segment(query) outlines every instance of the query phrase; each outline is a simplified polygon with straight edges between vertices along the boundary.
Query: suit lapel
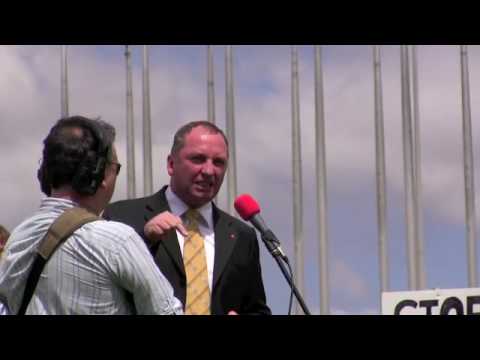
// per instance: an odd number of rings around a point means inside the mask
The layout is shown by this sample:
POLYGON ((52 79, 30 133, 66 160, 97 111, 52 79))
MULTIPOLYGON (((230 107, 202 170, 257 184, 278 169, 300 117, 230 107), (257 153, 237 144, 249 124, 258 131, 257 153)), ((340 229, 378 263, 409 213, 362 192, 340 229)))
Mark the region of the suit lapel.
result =
MULTIPOLYGON (((165 190, 167 189, 167 185, 156 194, 150 198, 146 205, 144 210, 144 214, 145 224, 154 217, 159 214, 165 211, 171 211, 165 196, 165 190)), ((168 234, 166 239, 159 244, 159 248, 163 246, 168 254, 172 258, 180 273, 184 275, 185 273, 183 261, 176 232, 177 231, 172 231, 168 233, 168 234)))
POLYGON ((215 248, 214 267, 212 288, 214 288, 225 268, 235 246, 238 236, 238 234, 232 225, 232 221, 227 217, 213 204, 213 217, 215 236, 215 248))

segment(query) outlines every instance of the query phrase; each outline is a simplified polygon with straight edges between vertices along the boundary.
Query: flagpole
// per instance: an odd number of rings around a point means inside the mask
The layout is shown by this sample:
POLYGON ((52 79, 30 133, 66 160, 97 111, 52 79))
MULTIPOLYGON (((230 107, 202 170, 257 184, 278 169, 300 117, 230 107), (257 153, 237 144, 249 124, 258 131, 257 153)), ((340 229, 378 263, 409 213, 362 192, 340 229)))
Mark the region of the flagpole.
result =
POLYGON ((402 106, 402 123, 404 167, 405 197, 405 208, 407 231, 408 281, 410 290, 418 290, 416 260, 415 249, 416 235, 415 202, 414 186, 415 182, 414 176, 413 143, 413 133, 411 115, 411 104, 410 87, 409 64, 408 46, 400 45, 401 59, 401 74, 402 106))
POLYGON ((153 192, 152 179, 153 181, 152 170, 152 151, 151 128, 151 119, 150 96, 149 71, 149 49, 148 45, 144 45, 143 48, 143 148, 144 170, 144 196, 150 196, 153 192))
POLYGON ((463 144, 464 166, 465 189, 466 227, 467 247, 468 269, 468 287, 477 287, 476 241, 476 224, 475 193, 474 170, 473 144, 471 114, 469 77, 468 54, 468 47, 465 45, 460 46, 461 64, 462 100, 463 128, 463 144))
POLYGON ((132 79, 131 56, 129 45, 125 45, 126 71, 126 105, 127 139, 127 199, 134 199, 136 196, 135 161, 134 134, 134 124, 133 101, 132 79))
POLYGON ((378 232, 379 254, 380 284, 380 298, 382 293, 389 290, 389 273, 387 233, 387 210, 386 175, 385 148, 384 123, 382 84, 381 59, 381 48, 377 45, 373 45, 374 71, 374 96, 375 118, 375 139, 376 161, 376 179, 377 201, 377 220, 378 232))
POLYGON ((327 203, 327 183, 326 160, 325 129, 324 100, 323 79, 321 53, 321 46, 317 45, 314 47, 315 55, 315 121, 316 139, 316 172, 317 194, 318 218, 319 246, 319 263, 320 295, 320 315, 329 315, 329 288, 328 255, 328 240, 327 203))
POLYGON ((62 118, 69 117, 69 110, 68 87, 68 72, 67 45, 62 45, 61 48, 61 114, 62 118))
POLYGON ((214 79, 214 71, 213 52, 213 48, 210 44, 207 47, 207 105, 207 109, 208 113, 207 120, 215 125, 215 102, 214 79))
MULTIPOLYGON (((295 270, 294 275, 295 283, 301 294, 304 294, 304 260, 303 237, 303 229, 302 222, 303 216, 302 212, 303 208, 302 201, 302 185, 301 162, 301 146, 299 90, 298 55, 298 51, 296 46, 291 46, 292 88, 292 158, 293 192, 293 209, 294 231, 295 270)), ((303 312, 297 301, 295 310, 295 314, 299 315, 303 312)))
POLYGON ((416 45, 409 46, 411 50, 412 72, 412 93, 413 111, 412 115, 413 129, 413 141, 414 177, 415 181, 414 186, 415 201, 414 205, 415 211, 416 230, 415 243, 415 257, 417 273, 417 283, 419 289, 426 289, 426 276, 424 266, 424 249, 423 226, 423 216, 421 196, 422 192, 421 159, 421 139, 420 128, 419 105, 418 82, 418 66, 416 45))
POLYGON ((231 215, 235 214, 234 207, 234 201, 237 194, 236 156, 235 133, 234 101, 234 88, 233 65, 233 50, 231 45, 227 45, 225 49, 226 88, 226 135, 229 142, 229 160, 227 178, 227 207, 228 211, 231 215))

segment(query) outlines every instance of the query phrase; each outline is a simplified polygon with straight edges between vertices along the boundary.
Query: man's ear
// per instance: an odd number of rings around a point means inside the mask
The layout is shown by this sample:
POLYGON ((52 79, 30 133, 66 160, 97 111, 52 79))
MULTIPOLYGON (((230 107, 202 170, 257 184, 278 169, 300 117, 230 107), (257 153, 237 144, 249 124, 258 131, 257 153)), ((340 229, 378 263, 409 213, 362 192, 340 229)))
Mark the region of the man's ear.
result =
POLYGON ((103 181, 101 182, 99 188, 101 188, 105 189, 106 188, 106 184, 105 180, 101 180, 103 181))
POLYGON ((174 170, 173 171, 174 164, 174 160, 172 155, 170 154, 167 158, 167 171, 170 177, 171 175, 172 177, 174 170))
POLYGON ((99 186, 99 188, 106 188, 107 186, 106 180, 105 179, 105 175, 99 186))

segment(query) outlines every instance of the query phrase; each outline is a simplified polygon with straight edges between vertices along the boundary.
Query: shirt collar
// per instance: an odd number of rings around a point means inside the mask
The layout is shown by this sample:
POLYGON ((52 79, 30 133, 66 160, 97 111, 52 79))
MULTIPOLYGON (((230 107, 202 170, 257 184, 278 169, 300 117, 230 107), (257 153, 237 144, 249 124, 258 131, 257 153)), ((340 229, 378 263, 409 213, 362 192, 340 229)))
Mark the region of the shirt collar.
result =
POLYGON ((41 199, 41 203, 40 208, 42 210, 57 211, 62 212, 70 208, 76 207, 79 205, 78 204, 70 200, 62 198, 48 197, 41 199))
MULTIPOLYGON (((172 213, 177 216, 181 217, 189 208, 171 189, 169 185, 165 192, 165 195, 169 205, 172 213)), ((208 201, 208 203, 197 209, 203 219, 204 225, 208 225, 208 228, 213 228, 212 209, 212 203, 208 201)))

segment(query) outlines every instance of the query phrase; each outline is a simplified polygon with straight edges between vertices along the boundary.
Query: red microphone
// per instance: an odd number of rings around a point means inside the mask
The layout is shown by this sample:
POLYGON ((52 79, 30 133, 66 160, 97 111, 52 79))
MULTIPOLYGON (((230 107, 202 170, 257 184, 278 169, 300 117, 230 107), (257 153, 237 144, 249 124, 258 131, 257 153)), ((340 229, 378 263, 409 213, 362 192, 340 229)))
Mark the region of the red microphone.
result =
POLYGON ((260 214, 260 208, 258 202, 254 198, 247 194, 243 194, 238 197, 235 201, 234 206, 237 211, 243 220, 249 221, 254 215, 260 214))
POLYGON ((234 207, 243 220, 248 221, 259 231, 264 241, 267 241, 273 245, 272 249, 268 246, 274 256, 280 255, 284 260, 288 262, 287 258, 280 246, 280 243, 274 234, 266 225, 263 219, 260 215, 260 207, 257 201, 251 196, 247 194, 238 196, 234 203, 234 207))

